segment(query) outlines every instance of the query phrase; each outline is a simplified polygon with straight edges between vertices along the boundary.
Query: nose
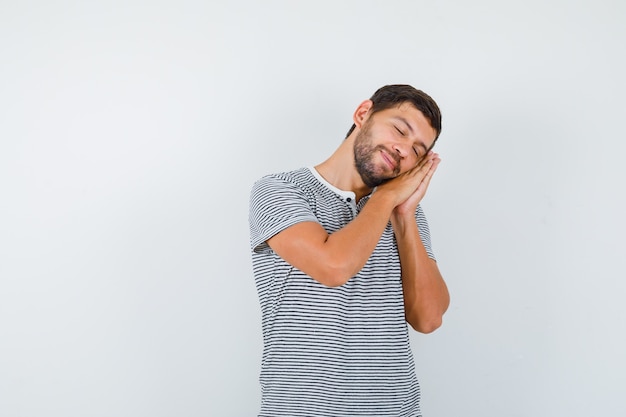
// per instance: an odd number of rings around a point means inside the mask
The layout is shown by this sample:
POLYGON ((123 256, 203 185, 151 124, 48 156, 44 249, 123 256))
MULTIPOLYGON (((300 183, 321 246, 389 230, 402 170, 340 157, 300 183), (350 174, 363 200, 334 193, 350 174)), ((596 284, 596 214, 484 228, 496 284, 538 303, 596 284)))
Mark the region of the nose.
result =
POLYGON ((408 145, 401 144, 399 143, 395 143, 392 147, 395 152, 402 158, 406 158, 409 153, 408 145))

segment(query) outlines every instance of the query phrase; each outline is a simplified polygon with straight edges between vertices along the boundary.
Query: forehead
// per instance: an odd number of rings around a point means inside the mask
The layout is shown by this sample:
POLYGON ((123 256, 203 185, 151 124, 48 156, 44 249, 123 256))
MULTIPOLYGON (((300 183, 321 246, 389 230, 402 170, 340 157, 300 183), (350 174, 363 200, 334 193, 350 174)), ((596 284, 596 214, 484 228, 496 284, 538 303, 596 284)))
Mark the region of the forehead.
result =
POLYGON ((379 114, 379 117, 404 124, 415 134, 419 136, 421 139, 430 143, 434 142, 437 132, 431 125, 429 121, 422 112, 409 102, 405 102, 396 106, 380 111, 373 115, 379 114))
POLYGON ((412 103, 408 102, 404 102, 400 104, 386 109, 381 111, 386 111, 389 113, 399 114, 403 114, 408 117, 410 116, 424 119, 430 126, 430 124, 421 111, 416 108, 412 103))

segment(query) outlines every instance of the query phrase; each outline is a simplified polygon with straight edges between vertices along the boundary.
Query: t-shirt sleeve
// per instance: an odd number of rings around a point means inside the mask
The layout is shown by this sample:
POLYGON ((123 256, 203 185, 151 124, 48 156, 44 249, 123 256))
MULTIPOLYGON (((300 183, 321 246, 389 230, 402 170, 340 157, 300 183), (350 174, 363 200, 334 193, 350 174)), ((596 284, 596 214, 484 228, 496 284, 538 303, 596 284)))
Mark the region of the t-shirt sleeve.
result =
POLYGON ((416 212, 416 219, 421 239, 426 251, 430 259, 436 260, 432 248, 430 234, 429 226, 421 205, 418 205, 416 212))
POLYGON ((266 176, 255 182, 250 193, 249 216, 250 238, 251 249, 256 252, 262 252, 270 249, 266 241, 276 234, 297 223, 309 221, 318 222, 313 212, 304 190, 295 184, 275 176, 266 176))

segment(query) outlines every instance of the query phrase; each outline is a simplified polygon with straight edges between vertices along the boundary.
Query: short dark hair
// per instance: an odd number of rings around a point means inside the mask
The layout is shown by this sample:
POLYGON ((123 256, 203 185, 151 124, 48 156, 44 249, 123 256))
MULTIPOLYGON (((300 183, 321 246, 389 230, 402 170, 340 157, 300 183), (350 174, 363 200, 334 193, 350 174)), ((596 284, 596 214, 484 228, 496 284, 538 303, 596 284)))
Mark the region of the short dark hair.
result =
MULTIPOLYGON (((435 142, 441 132, 441 122, 442 118, 440 110, 436 102, 427 94, 409 85, 403 84, 396 84, 392 85, 387 85, 380 88, 374 93, 370 99, 373 103, 371 110, 371 114, 387 109, 399 106, 404 103, 409 102, 426 117, 432 127, 436 132, 435 142)), ((355 130, 356 126, 354 123, 347 133, 346 138, 355 130)))

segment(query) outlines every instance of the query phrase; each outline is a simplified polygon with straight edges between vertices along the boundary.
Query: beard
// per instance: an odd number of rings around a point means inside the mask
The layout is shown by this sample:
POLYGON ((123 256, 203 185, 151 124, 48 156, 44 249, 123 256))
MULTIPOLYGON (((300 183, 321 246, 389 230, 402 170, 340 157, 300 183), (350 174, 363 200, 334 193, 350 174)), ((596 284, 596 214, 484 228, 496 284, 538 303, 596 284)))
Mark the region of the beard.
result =
POLYGON ((355 138, 354 151, 355 167, 365 185, 370 188, 374 188, 393 178, 399 174, 400 166, 400 162, 398 156, 382 145, 372 146, 372 136, 370 131, 369 120, 355 138), (383 150, 396 161, 396 167, 392 175, 386 174, 384 170, 375 162, 377 154, 383 150))

